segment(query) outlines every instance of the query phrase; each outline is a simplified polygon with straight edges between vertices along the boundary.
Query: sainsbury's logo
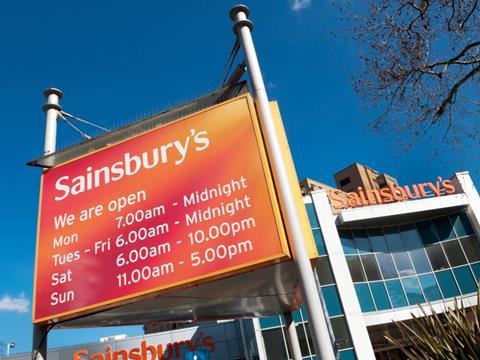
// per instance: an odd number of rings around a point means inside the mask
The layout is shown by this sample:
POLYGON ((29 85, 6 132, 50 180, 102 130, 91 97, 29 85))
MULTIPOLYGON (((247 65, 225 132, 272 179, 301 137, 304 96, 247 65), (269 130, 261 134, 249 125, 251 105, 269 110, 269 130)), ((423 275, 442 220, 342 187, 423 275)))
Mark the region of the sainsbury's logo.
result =
POLYGON ((165 346, 163 344, 149 345, 145 340, 141 342, 140 347, 135 347, 128 349, 121 349, 113 351, 112 350, 111 346, 105 346, 105 352, 91 353, 86 349, 79 350, 74 353, 73 360, 158 360, 169 360, 178 359, 181 357, 182 351, 195 351, 201 349, 205 349, 211 352, 215 351, 215 344, 212 336, 204 336, 203 332, 201 332, 194 339, 177 341, 169 343, 165 346))
POLYGON ((333 208, 339 210, 350 207, 357 207, 384 204, 434 196, 449 195, 457 192, 451 180, 443 180, 440 176, 436 182, 421 183, 409 186, 397 186, 390 183, 385 187, 380 189, 366 190, 360 187, 354 192, 345 193, 338 190, 331 190, 328 195, 333 208))

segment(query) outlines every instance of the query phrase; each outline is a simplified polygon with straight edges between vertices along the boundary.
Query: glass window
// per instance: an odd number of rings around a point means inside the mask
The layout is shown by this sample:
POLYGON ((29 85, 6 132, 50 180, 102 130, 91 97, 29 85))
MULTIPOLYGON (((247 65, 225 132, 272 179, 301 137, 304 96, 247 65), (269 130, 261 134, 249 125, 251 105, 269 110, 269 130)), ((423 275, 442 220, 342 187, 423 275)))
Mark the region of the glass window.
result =
POLYGON ((360 253, 365 253, 372 252, 372 248, 366 231, 362 229, 358 229, 352 231, 355 244, 360 253))
POLYGON ((433 268, 433 270, 440 270, 444 269, 449 268, 449 266, 445 256, 442 248, 440 244, 434 244, 426 247, 426 251, 429 259, 433 268))
POLYGON ((265 318, 261 318, 259 319, 261 328, 267 328, 271 327, 280 326, 281 325, 279 316, 275 316, 273 317, 265 318))
POLYGON ((423 244, 418 233, 416 229, 413 225, 403 225, 399 227, 404 246, 408 250, 414 267, 417 273, 431 272, 432 270, 423 247, 423 244))
POLYGON ((381 310, 390 309, 391 307, 390 301, 389 299, 384 285, 383 282, 373 282, 375 283, 370 283, 370 286, 377 309, 377 310, 381 310))
POLYGON ((477 281, 478 282, 480 282, 480 263, 476 263, 478 264, 472 264, 471 267, 477 281))
POLYGON ((343 250, 346 255, 353 254, 357 254, 357 250, 356 250, 352 235, 350 230, 338 230, 339 234, 343 249, 343 250))
POLYGON ((419 281, 423 290, 424 294, 428 301, 431 301, 440 300, 442 297, 437 285, 436 280, 433 274, 427 274, 419 276, 419 281))
POLYGON ((340 187, 342 187, 351 183, 351 181, 349 177, 347 177, 339 181, 340 187))
POLYGON ((402 239, 404 245, 407 250, 414 250, 419 248, 423 248, 423 244, 416 229, 413 225, 403 225, 399 227, 399 228, 402 239))
POLYGON ((441 241, 446 240, 453 239, 456 237, 453 228, 447 216, 439 218, 433 219, 433 222, 435 226, 437 233, 438 236, 441 241))
POLYGON ((359 282, 366 281, 366 279, 358 256, 347 256, 346 258, 347 262, 353 282, 359 282))
POLYGON ((386 244, 385 239, 383 235, 383 231, 379 228, 375 228, 371 229, 368 229, 368 237, 369 235, 371 245, 374 252, 383 252, 385 253, 389 251, 386 244))
POLYGON ((370 239, 370 244, 372 244, 372 247, 373 251, 378 252, 387 252, 389 251, 387 245, 385 241, 385 237, 383 236, 383 232, 381 228, 376 228, 374 229, 368 229, 368 236, 370 239))
POLYGON ((339 298, 339 296, 335 285, 331 285, 331 286, 322 287, 321 289, 322 293, 327 309, 328 315, 329 317, 343 314, 343 312, 339 298))
POLYGON ((303 305, 302 304, 300 311, 300 312, 302 316, 304 321, 308 321, 308 316, 306 311, 303 305))
POLYGON ((466 294, 473 293, 477 291, 477 285, 475 280, 468 266, 464 266, 462 267, 453 269, 453 272, 462 293, 462 294, 466 294))
POLYGON ((380 273, 375 257, 375 255, 371 254, 367 255, 361 255, 360 257, 363 264, 366 275, 368 280, 370 281, 381 280, 381 276, 380 273))
POLYGON ((309 345, 310 346, 311 352, 315 352, 314 349, 314 348, 311 336, 310 330, 308 325, 305 325, 304 328, 306 332, 309 345))
POLYGON ((330 318, 331 326, 335 337, 335 341, 339 349, 348 348, 352 347, 352 345, 347 325, 344 316, 340 316, 342 317, 330 318))
POLYGON ((400 276, 407 276, 414 275, 415 273, 413 267, 409 258, 407 252, 397 252, 392 254, 400 276))
POLYGON ((417 274, 425 273, 427 272, 431 272, 432 270, 424 249, 424 247, 409 251, 410 256, 417 274))
POLYGON ((323 237, 321 233, 320 229, 315 229, 313 230, 312 230, 318 254, 321 256, 322 255, 326 255, 326 251, 324 242, 323 237))
POLYGON ((461 214, 454 215, 450 217, 451 220, 458 237, 474 234, 474 231, 468 218, 468 216, 464 213, 459 213, 461 214))
POLYGON ((293 321, 298 324, 302 322, 302 318, 299 310, 296 310, 291 313, 293 321))
POLYGON ((357 358, 353 349, 347 349, 349 350, 341 351, 339 353, 340 355, 339 360, 356 360, 357 358))
POLYGON ((452 241, 443 242, 442 245, 449 261, 452 267, 454 266, 458 266, 466 264, 467 262, 459 243, 458 240, 450 240, 452 241))
POLYGON ((354 284, 357 295, 362 311, 362 312, 366 312, 375 311, 375 307, 373 302, 369 288, 367 284, 354 284))
POLYGON ((398 277, 398 275, 390 253, 380 253, 376 254, 377 260, 383 276, 385 280, 386 279, 394 278, 398 277))
MULTIPOLYGON (((237 339, 233 340, 227 341, 228 352, 230 357, 234 359, 239 359, 243 358, 243 345, 241 348, 241 343, 237 339)), ((114 358, 118 359, 114 354, 114 358)), ((124 358, 128 358, 127 356, 124 358)), ((163 357, 162 355, 160 358, 163 357)))
POLYGON ((311 228, 318 228, 320 227, 319 224, 316 214, 314 206, 312 203, 307 203, 309 204, 305 204, 306 209, 311 228))
POLYGON ((425 302, 423 295, 417 280, 416 277, 407 277, 401 279, 403 285, 407 296, 408 301, 410 305, 414 305, 417 303, 421 303, 425 302))
POLYGON ((387 227, 389 228, 384 228, 384 232, 386 241, 389 248, 391 252, 404 252, 405 250, 403 243, 397 228, 395 227, 387 227))
POLYGON ((262 335, 264 340, 266 352, 267 352, 267 357, 273 359, 288 359, 285 346, 284 339, 282 333, 282 327, 274 329, 262 331, 262 335))
POLYGON ((424 245, 429 245, 439 241, 438 240, 433 225, 431 221, 427 220, 427 221, 416 223, 416 226, 421 239, 424 245))
POLYGON ((388 246, 391 251, 400 276, 406 276, 413 275, 414 273, 413 267, 408 256, 397 228, 395 227, 390 227, 388 228, 384 228, 385 237, 388 246))
POLYGON ((301 349, 302 356, 309 356, 310 354, 307 342, 307 338, 305 333, 304 326, 302 325, 297 325, 296 328, 298 338, 300 347, 301 349))
POLYGON ((436 278, 437 276, 438 283, 443 294, 443 297, 446 298, 454 297, 460 295, 460 293, 455 282, 451 271, 450 270, 447 270, 443 271, 435 272, 436 278))
POLYGON ((327 256, 323 256, 323 257, 318 258, 316 266, 317 275, 320 283, 322 285, 326 285, 333 284, 334 280, 330 265, 329 260, 327 256))
POLYGON ((401 284, 399 280, 391 280, 385 282, 393 307, 403 307, 408 305, 407 301, 404 294, 401 284))
POLYGON ((460 239, 461 244, 464 250, 469 262, 473 262, 480 261, 480 243, 478 239, 474 235, 472 236, 464 237, 460 239))

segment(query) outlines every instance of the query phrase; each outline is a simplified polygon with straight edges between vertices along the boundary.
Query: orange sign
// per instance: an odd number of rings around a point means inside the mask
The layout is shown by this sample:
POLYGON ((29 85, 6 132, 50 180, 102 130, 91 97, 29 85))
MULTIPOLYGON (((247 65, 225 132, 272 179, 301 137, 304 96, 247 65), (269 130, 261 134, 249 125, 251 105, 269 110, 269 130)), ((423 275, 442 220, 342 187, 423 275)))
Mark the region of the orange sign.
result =
POLYGON ((353 192, 345 193, 339 190, 329 190, 329 197, 333 208, 339 210, 348 207, 356 207, 374 205, 384 204, 427 197, 453 194, 457 191, 450 180, 443 180, 440 176, 435 183, 431 182, 418 184, 410 186, 397 186, 390 183, 385 187, 380 189, 365 190, 360 186, 357 192, 353 192))
POLYGON ((33 317, 35 323, 71 318, 154 295, 163 290, 200 283, 291 258, 268 163, 253 104, 249 96, 242 96, 49 170, 42 177, 37 246, 33 317))
POLYGON ((200 349, 203 349, 210 353, 215 351, 215 344, 212 336, 206 336, 202 332, 194 339, 188 339, 180 341, 171 342, 166 344, 149 345, 146 340, 142 341, 139 347, 133 347, 129 349, 122 349, 112 350, 111 346, 107 345, 104 352, 96 352, 92 353, 85 349, 78 350, 74 353, 73 360, 116 360, 120 358, 127 360, 162 360, 185 359, 185 351, 189 351, 194 352, 200 349))

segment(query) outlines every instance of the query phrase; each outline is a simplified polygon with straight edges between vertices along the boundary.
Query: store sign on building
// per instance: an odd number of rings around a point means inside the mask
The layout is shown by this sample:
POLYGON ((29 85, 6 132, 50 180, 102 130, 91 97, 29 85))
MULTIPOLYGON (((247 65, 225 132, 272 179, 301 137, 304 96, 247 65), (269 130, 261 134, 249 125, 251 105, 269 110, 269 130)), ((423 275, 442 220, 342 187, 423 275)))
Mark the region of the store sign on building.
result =
POLYGON ((357 192, 352 192, 346 193, 339 190, 330 190, 329 195, 330 201, 333 208, 339 210, 346 208, 351 208, 374 205, 378 205, 430 197, 436 197, 444 195, 449 195, 457 192, 451 180, 444 180, 439 176, 436 182, 429 182, 417 184, 409 186, 397 186, 390 183, 385 187, 378 189, 366 190, 361 187, 357 188, 357 192))
POLYGON ((202 331, 192 338, 183 340, 166 343, 151 344, 144 340, 139 344, 130 348, 123 348, 115 349, 109 345, 105 346, 100 352, 83 349, 76 350, 73 355, 73 360, 115 360, 119 359, 126 360, 155 360, 194 359, 208 359, 210 353, 215 351, 215 343, 213 337, 206 335, 202 331))
POLYGON ((50 169, 42 175, 41 198, 38 229, 33 318, 35 323, 72 318, 156 295, 161 291, 193 285, 289 259, 290 254, 261 134, 251 98, 247 94, 101 150, 50 169))

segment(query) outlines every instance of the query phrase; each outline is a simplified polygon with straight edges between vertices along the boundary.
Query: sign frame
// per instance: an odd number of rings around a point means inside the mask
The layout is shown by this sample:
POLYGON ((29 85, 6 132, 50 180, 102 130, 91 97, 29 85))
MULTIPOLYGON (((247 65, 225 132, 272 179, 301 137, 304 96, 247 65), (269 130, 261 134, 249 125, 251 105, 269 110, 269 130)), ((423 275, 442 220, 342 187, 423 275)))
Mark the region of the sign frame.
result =
POLYGON ((157 296, 163 293, 194 286, 219 279, 224 278, 255 269, 291 259, 292 255, 283 221, 280 203, 274 186, 274 182, 266 149, 259 122, 252 99, 249 94, 244 94, 221 103, 188 115, 168 123, 103 148, 67 161, 52 168, 53 170, 123 143, 185 120, 226 105, 236 101, 245 101, 249 114, 249 120, 253 128, 256 142, 256 149, 259 155, 264 179, 266 183, 271 206, 274 217, 282 252, 268 257, 258 259, 244 264, 222 269, 205 275, 190 277, 183 280, 137 292, 89 305, 43 317, 36 317, 38 269, 40 232, 40 221, 41 217, 44 173, 41 178, 37 233, 34 281, 34 291, 32 313, 33 324, 38 324, 56 322, 72 319, 130 303, 139 301, 157 296))

